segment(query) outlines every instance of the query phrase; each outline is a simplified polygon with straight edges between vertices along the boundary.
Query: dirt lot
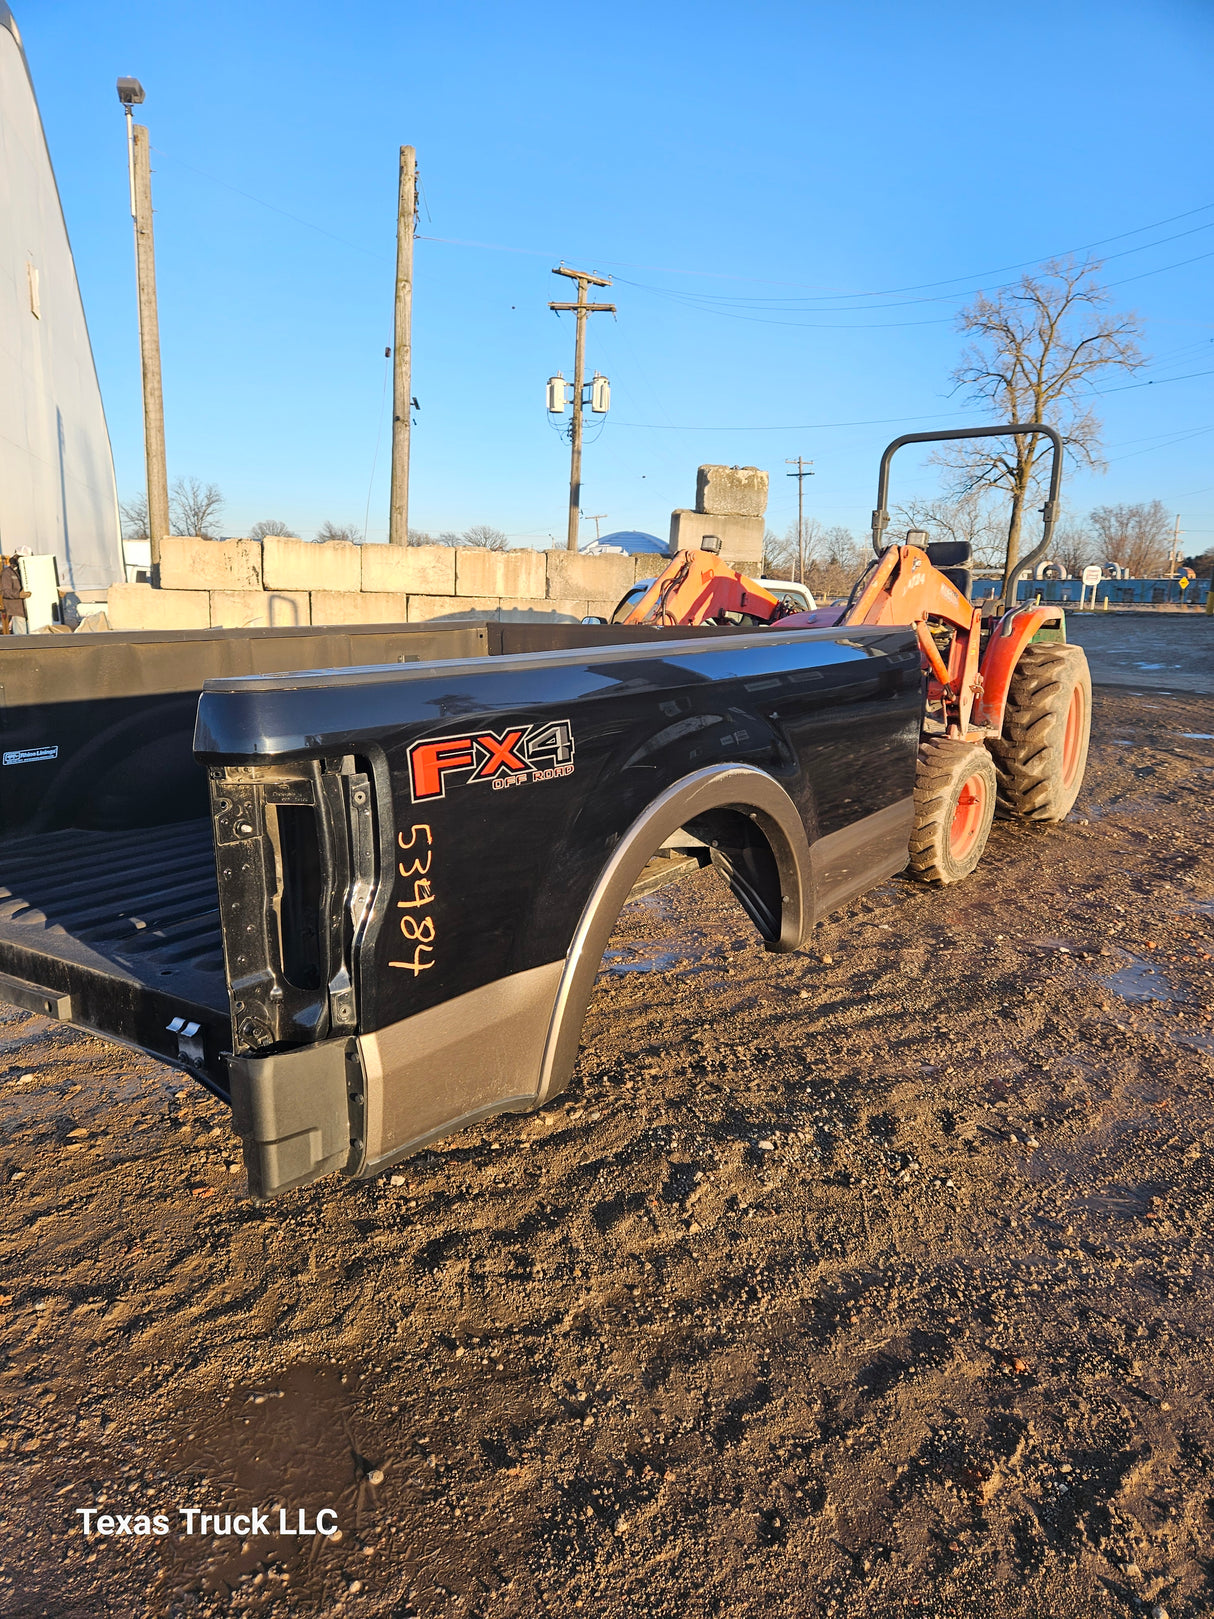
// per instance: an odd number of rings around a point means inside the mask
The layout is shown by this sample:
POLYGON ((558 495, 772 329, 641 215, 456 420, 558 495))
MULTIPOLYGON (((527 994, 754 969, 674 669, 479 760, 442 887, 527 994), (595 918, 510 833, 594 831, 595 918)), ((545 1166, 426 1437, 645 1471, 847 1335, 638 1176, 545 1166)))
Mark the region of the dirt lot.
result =
POLYGON ((1196 1616, 1214 1613, 1214 1276, 1211 1269, 1214 1120, 1214 698, 1101 689, 1089 779, 1072 822, 1046 832, 1000 823, 976 879, 942 893, 895 880, 820 928, 807 954, 766 956, 711 872, 631 906, 612 945, 572 1090, 546 1111, 465 1134, 373 1186, 329 1181, 262 1208, 247 1202, 223 1110, 176 1073, 31 1015, 0 1016, 1 1240, 3 1615, 96 1615, 689 1616, 1196 1616), (179 1508, 234 1514, 250 1508, 337 1512, 341 1538, 180 1534, 179 1508), (168 1515, 170 1535, 84 1539, 78 1509, 168 1515))

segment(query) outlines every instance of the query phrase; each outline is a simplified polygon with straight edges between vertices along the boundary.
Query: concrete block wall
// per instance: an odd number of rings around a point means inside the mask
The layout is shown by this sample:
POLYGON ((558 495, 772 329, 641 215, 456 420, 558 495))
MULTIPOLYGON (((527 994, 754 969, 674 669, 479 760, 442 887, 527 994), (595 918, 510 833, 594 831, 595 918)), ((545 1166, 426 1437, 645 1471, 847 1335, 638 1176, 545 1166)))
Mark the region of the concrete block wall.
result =
POLYGON ((741 467, 737 466, 701 465, 697 473, 696 511, 709 515, 764 518, 766 510, 769 478, 767 471, 751 466, 741 467))
POLYGON ((753 576, 761 571, 768 486, 768 472, 754 467, 731 467, 710 464, 698 467, 696 509, 677 509, 671 514, 670 549, 700 549, 704 535, 714 535, 721 540, 720 556, 728 565, 753 576))
POLYGON ((262 542, 262 580, 266 588, 334 592, 359 592, 362 588, 362 547, 348 542, 313 543, 294 538, 267 536, 262 542))
POLYGON ((328 624, 425 622, 468 617, 511 622, 577 622, 587 616, 610 617, 620 599, 637 579, 652 577, 665 566, 662 556, 582 555, 563 550, 491 552, 475 548, 359 546, 340 542, 316 543, 285 537, 220 542, 174 536, 162 547, 161 586, 116 584, 107 593, 107 618, 112 629, 254 628, 328 624))
POLYGON ((721 540, 720 556, 731 566, 753 575, 761 563, 765 522, 763 517, 735 516, 716 514, 709 515, 680 509, 671 513, 670 550, 687 549, 699 550, 704 535, 714 535, 721 540))

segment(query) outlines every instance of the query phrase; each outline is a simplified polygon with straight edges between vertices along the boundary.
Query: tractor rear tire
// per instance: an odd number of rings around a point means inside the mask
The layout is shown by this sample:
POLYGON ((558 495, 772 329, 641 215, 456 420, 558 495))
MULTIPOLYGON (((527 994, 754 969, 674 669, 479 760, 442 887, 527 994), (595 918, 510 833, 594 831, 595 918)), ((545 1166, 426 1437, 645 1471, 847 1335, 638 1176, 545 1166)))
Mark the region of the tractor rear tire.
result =
POLYGON ((1030 644, 1023 651, 1013 673, 1001 736, 989 743, 999 782, 999 808, 1003 814, 1039 822, 1061 822, 1073 807, 1083 783, 1090 737, 1092 694, 1090 674, 1083 649, 1071 644, 1030 644))
POLYGON ((986 747, 945 738, 932 738, 920 745, 915 785, 915 824, 910 843, 910 874, 918 881, 951 884, 971 875, 985 849, 995 811, 997 790, 996 771, 986 747))

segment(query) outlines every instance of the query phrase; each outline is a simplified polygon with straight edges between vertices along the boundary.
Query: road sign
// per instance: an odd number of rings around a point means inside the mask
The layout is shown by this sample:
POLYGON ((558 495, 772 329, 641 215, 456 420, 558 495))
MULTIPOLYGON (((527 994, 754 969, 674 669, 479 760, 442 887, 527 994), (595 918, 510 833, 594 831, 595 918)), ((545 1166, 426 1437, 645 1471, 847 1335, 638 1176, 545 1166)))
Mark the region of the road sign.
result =
POLYGON ((1085 567, 1082 573, 1082 585, 1086 587, 1098 585, 1103 580, 1103 571, 1100 565, 1093 564, 1085 567))

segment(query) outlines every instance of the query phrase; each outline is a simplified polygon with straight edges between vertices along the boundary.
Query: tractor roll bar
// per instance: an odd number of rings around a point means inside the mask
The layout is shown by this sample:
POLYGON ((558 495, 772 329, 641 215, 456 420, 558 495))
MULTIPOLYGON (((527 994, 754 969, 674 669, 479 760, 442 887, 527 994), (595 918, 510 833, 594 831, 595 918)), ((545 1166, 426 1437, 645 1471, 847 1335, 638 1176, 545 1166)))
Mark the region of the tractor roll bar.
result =
MULTIPOLYGON (((1048 549, 1057 517, 1062 468, 1063 441, 1055 428, 1035 422, 1023 424, 1015 423, 998 426, 954 429, 903 435, 890 443, 884 451, 880 465, 876 508, 872 514, 872 540, 874 552, 880 555, 884 531, 890 522, 887 508, 890 465, 896 451, 907 444, 1010 435, 1042 434, 1050 438, 1052 453, 1049 492, 1044 506, 1040 509, 1043 516, 1043 534, 1038 546, 1016 564, 1016 572, 1033 567, 1048 549)), ((1006 569, 1001 594, 1006 596, 1013 586, 1006 569)))

